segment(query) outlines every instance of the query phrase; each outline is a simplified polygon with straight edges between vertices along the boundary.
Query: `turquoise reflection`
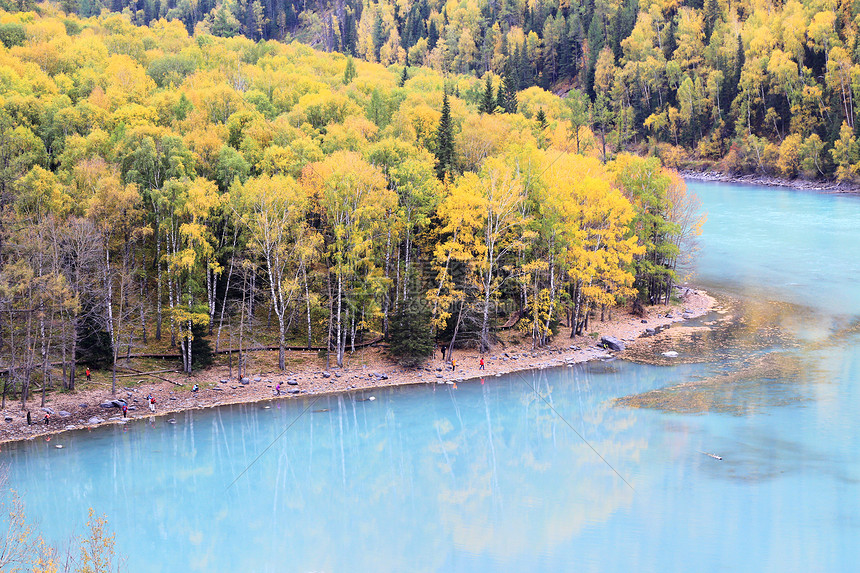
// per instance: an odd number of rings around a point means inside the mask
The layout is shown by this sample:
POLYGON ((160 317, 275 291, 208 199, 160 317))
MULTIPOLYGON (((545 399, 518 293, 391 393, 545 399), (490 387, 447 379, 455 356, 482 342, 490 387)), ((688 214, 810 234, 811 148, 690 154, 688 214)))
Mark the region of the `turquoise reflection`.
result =
POLYGON ((717 294, 724 311, 696 322, 697 329, 630 353, 636 362, 618 360, 475 381, 454 387, 434 385, 189 412, 169 424, 163 417, 2 448, 10 480, 45 533, 57 543, 84 526, 88 507, 107 515, 131 571, 735 571, 853 571, 860 558, 860 465, 858 457, 860 291, 857 287, 860 199, 745 186, 695 184, 708 215, 695 282, 717 294), (661 350, 678 350, 678 360, 660 360, 661 350))

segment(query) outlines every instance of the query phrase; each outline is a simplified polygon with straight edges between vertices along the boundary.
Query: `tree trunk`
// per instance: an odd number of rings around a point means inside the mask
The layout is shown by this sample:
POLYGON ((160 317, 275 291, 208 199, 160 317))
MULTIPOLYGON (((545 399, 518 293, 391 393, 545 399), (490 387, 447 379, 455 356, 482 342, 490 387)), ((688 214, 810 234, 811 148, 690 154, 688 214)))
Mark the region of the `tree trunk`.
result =
POLYGON ((157 301, 157 317, 155 337, 157 341, 161 341, 163 313, 162 306, 162 297, 163 279, 161 259, 161 241, 157 225, 155 234, 156 240, 156 257, 157 279, 157 291, 156 295, 157 301))

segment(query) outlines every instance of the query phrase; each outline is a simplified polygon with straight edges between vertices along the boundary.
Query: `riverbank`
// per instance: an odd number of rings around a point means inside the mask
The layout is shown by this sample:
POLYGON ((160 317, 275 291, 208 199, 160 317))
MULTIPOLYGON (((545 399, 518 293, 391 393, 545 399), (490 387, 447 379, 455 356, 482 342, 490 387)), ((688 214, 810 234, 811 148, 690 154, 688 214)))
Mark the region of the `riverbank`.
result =
POLYGON ((712 182, 719 182, 782 187, 800 190, 806 190, 833 193, 860 194, 860 188, 857 184, 845 182, 798 179, 787 179, 757 174, 741 175, 729 175, 714 171, 700 171, 682 170, 678 173, 685 179, 690 180, 712 182))
POLYGON ((156 416, 169 420, 176 412, 234 404, 372 390, 376 388, 414 384, 456 383, 471 379, 493 377, 518 371, 556 367, 605 357, 617 354, 596 346, 601 337, 611 336, 625 343, 630 343, 648 332, 674 323, 703 315, 713 308, 715 300, 705 292, 685 285, 677 288, 678 304, 649 307, 644 318, 634 316, 625 310, 616 310, 611 320, 594 320, 590 326, 592 336, 582 336, 571 339, 564 332, 546 347, 534 351, 528 338, 509 331, 491 351, 484 355, 484 370, 480 369, 481 355, 475 350, 454 350, 455 369, 442 361, 438 353, 429 360, 423 369, 414 370, 402 368, 391 360, 382 345, 362 349, 349 356, 344 368, 325 369, 325 360, 313 352, 290 352, 286 372, 277 371, 277 351, 255 359, 251 374, 243 381, 230 378, 228 368, 215 367, 191 376, 172 380, 140 380, 135 384, 117 388, 116 396, 102 388, 89 388, 71 393, 53 393, 47 397, 45 408, 40 407, 41 397, 37 396, 27 402, 27 409, 21 409, 19 402, 7 403, 0 429, 0 443, 29 439, 47 439, 58 433, 152 416, 145 398, 150 394, 156 398, 156 416), (128 419, 124 419, 118 408, 100 406, 116 399, 124 399, 129 405, 128 419), (49 424, 43 423, 46 410, 50 413, 49 424), (31 414, 32 425, 27 424, 27 411, 31 414), (194 383, 200 387, 196 393, 191 390, 194 383), (276 395, 279 382, 281 395, 276 395))

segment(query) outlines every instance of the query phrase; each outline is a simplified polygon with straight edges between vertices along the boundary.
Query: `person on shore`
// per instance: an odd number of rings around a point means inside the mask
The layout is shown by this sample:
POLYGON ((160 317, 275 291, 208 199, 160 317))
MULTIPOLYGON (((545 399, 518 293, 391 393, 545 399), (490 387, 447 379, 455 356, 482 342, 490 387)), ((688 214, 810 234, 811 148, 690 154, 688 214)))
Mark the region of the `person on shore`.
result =
POLYGON ((149 407, 151 412, 155 414, 156 409, 155 405, 156 401, 154 397, 151 394, 149 397, 149 407))
POLYGON ((484 358, 482 357, 481 356, 479 366, 479 370, 484 370, 485 368, 484 358))
POLYGON ((124 403, 123 402, 122 408, 122 412, 123 418, 127 418, 128 405, 124 403))
POLYGON ((276 395, 280 396, 281 384, 279 381, 276 386, 276 395))
POLYGON ((50 417, 50 413, 47 413, 46 411, 44 418, 44 423, 45 425, 49 425, 50 417))
POLYGON ((86 367, 85 373, 86 379, 86 381, 91 381, 91 373, 89 367, 86 367))
POLYGON ((443 362, 445 359, 445 346, 442 344, 440 344, 440 350, 442 357, 443 362))
POLYGON ((197 383, 196 382, 193 386, 192 391, 193 393, 197 393, 199 389, 199 387, 197 383))
POLYGON ((32 423, 31 416, 31 412, 28 410, 26 415, 27 425, 31 425, 32 423))
POLYGON ((456 360, 452 358, 451 362, 452 366, 452 372, 455 371, 456 367, 456 360))

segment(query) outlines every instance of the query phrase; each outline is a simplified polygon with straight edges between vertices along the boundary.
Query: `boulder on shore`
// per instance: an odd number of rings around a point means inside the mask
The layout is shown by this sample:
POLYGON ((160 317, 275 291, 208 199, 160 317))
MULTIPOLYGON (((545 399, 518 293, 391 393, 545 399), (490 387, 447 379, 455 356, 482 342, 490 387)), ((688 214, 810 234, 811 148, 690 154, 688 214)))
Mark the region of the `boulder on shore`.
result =
POLYGON ((625 345, 621 341, 614 337, 610 336, 603 336, 600 341, 600 346, 607 349, 614 351, 622 351, 625 349, 625 345))

